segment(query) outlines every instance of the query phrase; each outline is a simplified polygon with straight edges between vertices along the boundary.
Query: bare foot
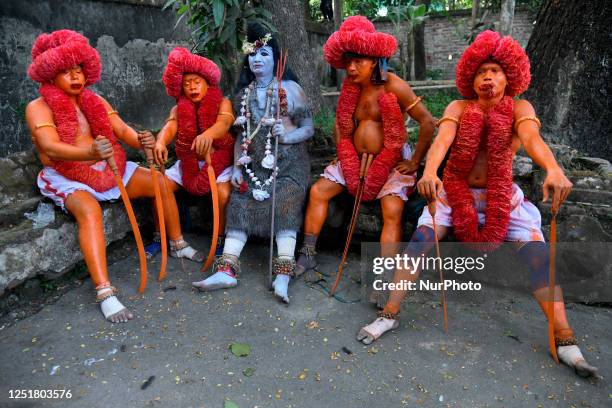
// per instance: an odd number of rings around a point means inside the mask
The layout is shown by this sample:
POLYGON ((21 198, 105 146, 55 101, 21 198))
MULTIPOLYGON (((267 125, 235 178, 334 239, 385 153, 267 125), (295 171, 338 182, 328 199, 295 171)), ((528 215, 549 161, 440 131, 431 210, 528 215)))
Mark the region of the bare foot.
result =
POLYGON ((177 258, 185 258, 197 262, 201 263, 207 258, 203 252, 196 250, 190 246, 186 246, 178 250, 171 250, 170 253, 171 256, 177 258))
POLYGON ((378 317, 375 321, 368 325, 363 327, 357 334, 357 340, 364 344, 368 345, 379 338, 387 331, 395 329, 399 327, 399 321, 394 319, 389 319, 382 317, 378 317))
POLYGON ((130 320, 134 317, 132 313, 118 300, 116 296, 112 295, 113 296, 108 297, 100 303, 101 310, 105 318, 113 323, 124 323, 130 320))
POLYGON ((577 345, 572 345, 568 346, 559 346, 557 349, 559 359, 565 364, 574 369, 576 374, 581 377, 586 378, 592 377, 596 378, 600 378, 597 368, 591 365, 586 361, 577 345))

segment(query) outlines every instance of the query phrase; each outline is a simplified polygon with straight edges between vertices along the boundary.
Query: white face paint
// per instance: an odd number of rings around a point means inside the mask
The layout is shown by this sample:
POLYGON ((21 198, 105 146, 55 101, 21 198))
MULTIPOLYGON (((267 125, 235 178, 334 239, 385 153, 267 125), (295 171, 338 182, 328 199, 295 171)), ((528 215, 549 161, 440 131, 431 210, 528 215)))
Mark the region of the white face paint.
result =
POLYGON ((264 46, 259 48, 248 56, 249 67, 252 72, 258 80, 271 80, 273 76, 274 66, 274 58, 272 48, 269 46, 264 46))

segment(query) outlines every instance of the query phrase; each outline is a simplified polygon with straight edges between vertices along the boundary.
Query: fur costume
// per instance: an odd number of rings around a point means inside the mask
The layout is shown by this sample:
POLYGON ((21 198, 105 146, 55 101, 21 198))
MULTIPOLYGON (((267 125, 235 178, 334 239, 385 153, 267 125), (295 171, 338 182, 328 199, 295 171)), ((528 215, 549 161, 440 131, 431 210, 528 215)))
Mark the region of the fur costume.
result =
POLYGON ((478 35, 473 43, 463 53, 456 66, 456 85, 460 93, 466 98, 471 99, 477 97, 474 88, 474 79, 480 65, 487 61, 494 61, 502 67, 507 78, 508 84, 505 91, 505 95, 514 97, 526 91, 531 81, 529 58, 518 42, 509 36, 501 37, 498 33, 488 30, 478 35))
MULTIPOLYGON (((402 113, 395 94, 390 93, 382 93, 378 100, 382 117, 384 138, 382 151, 375 158, 365 178, 364 189, 362 200, 368 201, 375 200, 380 190, 387 180, 392 169, 401 158, 402 147, 406 141, 406 132, 402 113)), ((337 122, 340 134, 340 139, 336 149, 348 190, 352 195, 356 194, 359 178, 360 161, 353 142, 353 136, 355 129, 353 115, 359 100, 361 89, 358 85, 354 85, 345 80, 337 105, 337 122)))
MULTIPOLYGON (((101 71, 99 54, 82 35, 70 30, 61 30, 48 34, 42 34, 35 40, 32 51, 33 61, 28 70, 28 75, 34 80, 41 83, 40 93, 52 112, 60 140, 64 143, 74 145, 77 136, 78 122, 76 108, 66 93, 51 83, 57 74, 76 65, 81 66, 86 80, 86 85, 94 84, 99 80, 101 71)), ((92 135, 103 135, 113 144, 114 156, 121 177, 125 171, 126 157, 114 134, 103 101, 93 92, 85 88, 78 99, 79 107, 85 116, 90 126, 92 135)), ((94 170, 89 163, 78 161, 63 161, 55 160, 52 167, 66 178, 86 184, 98 192, 105 191, 115 186, 114 177, 109 165, 102 171, 94 170)))
MULTIPOLYGON (((279 144, 277 163, 279 170, 276 185, 275 232, 285 230, 300 230, 303 218, 303 209, 310 180, 310 164, 306 141, 294 144, 279 144)), ((255 235, 263 237, 270 236, 271 204, 271 199, 260 201, 255 200, 252 195, 252 187, 243 167, 244 189, 232 191, 227 209, 227 230, 231 229, 243 231, 248 235, 255 235)), ((262 128, 258 136, 253 139, 249 149, 249 155, 253 158, 249 166, 258 175, 270 175, 270 170, 261 166, 261 161, 264 157, 267 128, 262 128)), ((289 116, 295 124, 300 122, 303 118, 312 116, 310 110, 307 106, 294 108, 289 111, 289 116)), ((252 115, 250 119, 254 125, 259 123, 262 113, 257 104, 255 91, 249 101, 252 115)), ((237 98, 237 112, 240 105, 237 98)))
MULTIPOLYGON (((220 70, 213 62, 205 58, 190 53, 186 49, 178 47, 174 49, 170 54, 162 80, 166 86, 167 93, 177 99, 177 117, 178 133, 175 148, 181 166, 183 186, 189 193, 196 195, 203 195, 210 192, 210 186, 207 171, 207 163, 199 170, 197 154, 190 149, 194 139, 200 134, 215 124, 223 97, 221 90, 217 87, 220 77, 220 70), (196 104, 182 94, 182 79, 184 73, 194 73, 202 76, 207 82, 209 86, 206 94, 201 102, 196 104)), ((224 137, 216 140, 212 144, 214 151, 211 155, 212 165, 217 176, 232 163, 234 140, 228 132, 224 137)))
POLYGON ((345 53, 349 52, 372 57, 385 58, 389 58, 394 55, 397 50, 397 40, 392 35, 381 32, 377 32, 372 22, 363 16, 350 16, 343 22, 338 31, 334 32, 329 38, 323 47, 324 57, 327 62, 333 67, 337 69, 344 69, 344 64, 343 57, 345 53))

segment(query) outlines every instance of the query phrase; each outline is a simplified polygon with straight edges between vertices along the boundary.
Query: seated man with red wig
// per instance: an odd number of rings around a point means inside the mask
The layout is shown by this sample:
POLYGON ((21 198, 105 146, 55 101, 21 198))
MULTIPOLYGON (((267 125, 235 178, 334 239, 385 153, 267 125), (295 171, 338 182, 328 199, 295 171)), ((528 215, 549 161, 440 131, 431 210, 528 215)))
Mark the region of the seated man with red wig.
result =
MULTIPOLYGON (((125 322, 134 316, 119 301, 116 296, 117 290, 110 284, 106 260, 106 247, 101 208, 98 202, 119 199, 120 193, 107 160, 113 157, 130 198, 155 197, 150 171, 126 160, 125 153, 119 143, 119 139, 135 149, 153 148, 155 140, 149 131, 138 133, 126 124, 106 100, 87 88, 99 81, 101 72, 100 56, 85 37, 71 30, 60 30, 47 34, 42 34, 35 40, 32 51, 32 61, 27 74, 40 85, 40 97, 30 102, 26 109, 26 119, 33 141, 44 167, 38 176, 38 185, 42 194, 52 199, 57 205, 71 213, 76 218, 79 234, 79 241, 86 264, 97 291, 97 300, 106 319, 112 322, 125 322)), ((163 198, 170 242, 181 242, 185 248, 189 247, 182 239, 177 206, 173 195, 167 195, 163 198)))
POLYGON ((397 51, 397 40, 392 36, 375 30, 374 25, 364 16, 352 16, 345 20, 338 31, 333 33, 324 46, 324 57, 334 68, 346 70, 347 77, 343 84, 336 111, 335 137, 338 161, 327 166, 321 178, 311 187, 304 225, 304 243, 297 262, 296 275, 316 267, 315 252, 316 241, 326 219, 329 201, 346 189, 354 197, 359 185, 360 159, 364 153, 375 156, 365 178, 362 200, 369 201, 380 199, 384 224, 380 238, 384 252, 394 252, 402 236, 401 220, 405 202, 414 189, 416 181, 416 172, 430 145, 435 127, 433 117, 405 81, 392 73, 387 73, 387 61, 397 51), (409 115, 421 125, 414 154, 407 143, 407 134, 404 124, 404 113, 409 115))
MULTIPOLYGON (((217 248, 220 254, 222 250, 225 227, 225 211, 231 191, 230 181, 232 168, 234 138, 230 135, 229 130, 234 121, 231 103, 218 87, 221 75, 220 69, 212 60, 190 53, 186 48, 177 47, 171 51, 162 80, 166 87, 167 94, 176 99, 177 103, 171 110, 164 126, 158 134, 154 150, 155 159, 158 164, 164 164, 168 159, 167 145, 177 138, 174 148, 179 159, 165 174, 169 188, 175 193, 181 186, 192 195, 200 196, 210 193, 211 189, 207 173, 206 154, 210 153, 212 165, 215 172, 219 195, 219 227, 220 235, 217 248)), ((205 259, 203 252, 171 247, 171 255, 179 256, 186 251, 185 256, 195 261, 201 262, 205 259)), ((160 239, 157 233, 155 238, 160 239)))
MULTIPOLYGON (((519 44, 509 36, 503 37, 493 31, 485 31, 465 50, 456 67, 456 82, 458 90, 466 99, 453 101, 446 109, 443 117, 439 122, 439 132, 429 152, 423 176, 417 184, 418 191, 430 202, 435 202, 438 239, 444 238, 451 228, 460 242, 483 243, 479 247, 493 249, 505 241, 517 242, 519 256, 530 269, 534 296, 546 314, 552 301, 554 309, 554 333, 556 350, 560 359, 582 376, 596 375, 597 369, 587 363, 581 353, 567 319, 561 288, 556 286, 553 294, 548 294, 549 253, 542 234, 540 213, 534 205, 526 199, 518 186, 513 184, 512 165, 515 154, 522 144, 527 154, 548 173, 543 184, 544 202, 552 191, 554 209, 567 198, 572 186, 539 133, 540 123, 531 104, 526 100, 512 99, 527 89, 531 80, 529 58, 519 44), (443 181, 438 178, 437 171, 449 148, 450 155, 444 171, 443 181)), ((368 345, 387 331, 398 327, 400 306, 408 291, 393 290, 385 307, 376 320, 359 331, 357 339, 368 345)), ((411 257, 417 257, 431 249, 434 243, 433 218, 426 206, 405 252, 411 257)), ((395 270, 394 283, 413 282, 419 277, 419 270, 408 267, 395 270)))

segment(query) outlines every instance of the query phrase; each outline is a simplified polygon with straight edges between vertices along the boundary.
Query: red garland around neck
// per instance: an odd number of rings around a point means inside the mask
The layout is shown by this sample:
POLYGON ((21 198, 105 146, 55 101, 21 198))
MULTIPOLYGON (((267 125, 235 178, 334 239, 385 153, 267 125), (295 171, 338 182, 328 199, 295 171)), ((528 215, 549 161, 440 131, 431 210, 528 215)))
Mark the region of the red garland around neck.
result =
MULTIPOLYGON (((181 162, 183 186, 189 193, 196 195, 204 195, 211 191, 207 173, 206 163, 200 171, 197 154, 191 149, 192 141, 200 134, 215 124, 223 97, 221 90, 215 87, 210 87, 202 101, 197 105, 181 94, 177 102, 178 136, 175 146, 176 153, 181 162)), ((213 168, 217 176, 231 163, 233 156, 233 139, 228 132, 223 138, 215 140, 212 145, 215 151, 211 155, 213 168)))
POLYGON ((513 98, 506 96, 495 106, 486 113, 477 103, 472 101, 467 104, 461 119, 457 136, 452 146, 451 154, 444 170, 443 183, 449 203, 453 212, 452 216, 455 235, 462 242, 487 243, 491 245, 479 245, 478 249, 493 250, 503 242, 507 233, 511 208, 512 188, 512 148, 513 98), (479 230, 478 217, 473 197, 467 182, 468 177, 473 167, 483 136, 487 151, 487 198, 484 227, 479 230))
MULTIPOLYGON (((79 99, 79 106, 87 120, 91 130, 91 135, 101 135, 105 137, 112 143, 114 150, 114 157, 121 177, 125 171, 126 161, 125 153, 119 144, 113 132, 108 116, 107 110, 99 97, 89 89, 84 89, 79 99)), ((40 93, 53 113, 54 119, 61 142, 74 145, 77 137, 78 127, 78 121, 76 107, 65 92, 50 83, 41 85, 40 93)), ((68 179, 83 183, 100 192, 105 191, 116 186, 113 174, 109 166, 102 171, 96 170, 86 163, 78 161, 64 161, 54 160, 53 168, 68 179)))
MULTIPOLYGON (((363 200, 368 201, 374 200, 387 180, 392 169, 401 158, 401 149, 407 138, 402 112, 396 97, 393 93, 382 92, 378 100, 383 123, 384 138, 382 151, 375 158, 365 178, 363 200)), ((360 159, 356 151, 353 140, 355 128, 353 116, 357 106, 361 92, 361 88, 344 80, 336 111, 336 119, 340 134, 340 139, 337 146, 337 154, 340 161, 347 188, 352 195, 356 194, 359 178, 360 159)))

